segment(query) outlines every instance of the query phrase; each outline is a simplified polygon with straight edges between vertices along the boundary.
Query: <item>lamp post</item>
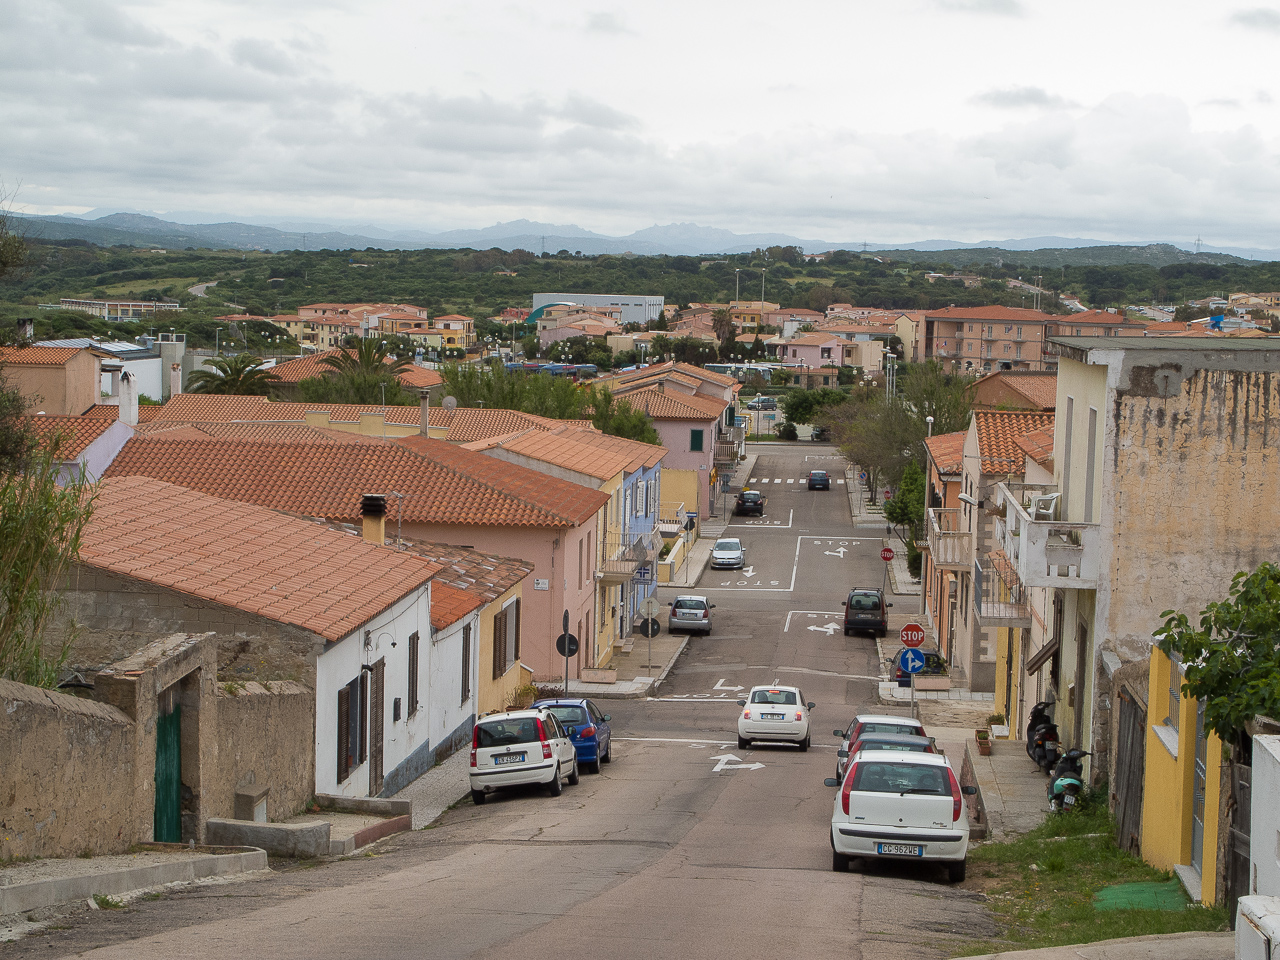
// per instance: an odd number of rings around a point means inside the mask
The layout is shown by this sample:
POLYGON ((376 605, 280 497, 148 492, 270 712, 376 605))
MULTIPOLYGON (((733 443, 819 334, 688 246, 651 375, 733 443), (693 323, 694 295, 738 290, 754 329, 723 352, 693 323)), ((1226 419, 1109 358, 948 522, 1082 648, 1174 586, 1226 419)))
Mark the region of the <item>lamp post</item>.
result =
POLYGON ((740 276, 741 268, 735 268, 735 302, 740 301, 740 276))
POLYGON ((926 416, 927 434, 927 438, 931 438, 931 433, 934 420, 933 416, 926 416))
POLYGON ((215 357, 220 355, 220 332, 224 328, 220 326, 216 328, 215 335, 215 357))

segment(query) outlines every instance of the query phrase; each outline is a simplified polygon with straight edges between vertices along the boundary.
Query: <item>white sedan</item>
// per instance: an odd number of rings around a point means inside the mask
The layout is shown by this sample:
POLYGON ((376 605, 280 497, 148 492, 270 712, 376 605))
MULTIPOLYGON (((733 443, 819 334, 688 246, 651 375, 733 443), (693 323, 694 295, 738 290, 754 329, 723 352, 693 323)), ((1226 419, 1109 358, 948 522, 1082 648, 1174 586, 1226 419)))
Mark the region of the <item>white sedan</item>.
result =
POLYGON ((796 743, 803 752, 810 747, 809 713, 816 705, 811 702, 806 703, 800 688, 785 686, 759 686, 752 689, 746 699, 737 702, 743 708, 737 723, 739 749, 746 749, 754 741, 775 741, 796 743))
POLYGON ((940 861, 945 864, 951 883, 965 880, 969 827, 963 795, 974 792, 973 787, 961 788, 948 760, 943 755, 889 751, 864 751, 851 758, 842 782, 830 777, 824 783, 840 787, 835 796, 830 832, 834 871, 846 871, 853 858, 940 861))

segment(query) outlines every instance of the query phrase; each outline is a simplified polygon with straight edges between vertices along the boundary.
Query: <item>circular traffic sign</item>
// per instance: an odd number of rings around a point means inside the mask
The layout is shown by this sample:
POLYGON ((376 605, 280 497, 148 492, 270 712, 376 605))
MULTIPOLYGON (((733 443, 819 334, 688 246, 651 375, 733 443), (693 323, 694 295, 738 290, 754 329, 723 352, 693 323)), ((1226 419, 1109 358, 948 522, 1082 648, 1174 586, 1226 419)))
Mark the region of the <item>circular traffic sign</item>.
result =
POLYGON ((892 561, 895 555, 893 548, 886 547, 881 550, 880 555, 881 559, 886 563, 892 561))
POLYGON ((660 622, 655 618, 647 618, 642 620, 638 628, 641 635, 647 638, 651 638, 660 634, 660 622))
POLYGON ((658 616, 660 608, 658 601, 652 596, 644 599, 639 605, 639 611, 642 617, 646 619, 652 619, 658 616))
POLYGON ((925 633, 924 629, 920 624, 910 623, 902 627, 900 634, 901 641, 907 648, 916 648, 922 645, 925 639, 925 633))
POLYGON ((909 648, 902 651, 899 657, 899 664, 904 673, 909 674, 915 674, 920 672, 924 667, 927 659, 919 651, 909 648))
POLYGON ((577 654, 579 647, 579 642, 575 635, 569 634, 560 634, 556 640, 556 650, 561 656, 572 657, 577 654))
POLYGON ((886 489, 883 495, 883 499, 887 501, 892 498, 892 494, 890 489, 886 489))

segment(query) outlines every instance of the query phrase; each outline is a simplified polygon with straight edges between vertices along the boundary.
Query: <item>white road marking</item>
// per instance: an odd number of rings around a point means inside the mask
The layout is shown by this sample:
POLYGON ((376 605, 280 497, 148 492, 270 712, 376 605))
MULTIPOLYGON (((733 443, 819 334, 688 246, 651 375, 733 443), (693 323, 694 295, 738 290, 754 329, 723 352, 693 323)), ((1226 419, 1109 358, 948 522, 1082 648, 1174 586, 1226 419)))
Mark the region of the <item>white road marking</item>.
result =
POLYGON ((804 615, 812 618, 818 616, 840 618, 844 615, 842 612, 796 610, 788 612, 784 625, 784 632, 789 630, 791 619, 793 615, 804 615))
POLYGON ((833 622, 829 622, 824 626, 811 625, 806 628, 810 631, 821 632, 825 632, 828 636, 832 636, 837 629, 840 629, 839 625, 833 622))
POLYGON ((795 482, 794 478, 789 478, 786 480, 787 484, 791 484, 795 482))
POLYGON ((725 678, 720 678, 712 689, 715 690, 730 692, 736 692, 744 689, 741 685, 730 686, 725 686, 725 678))
POLYGON ((752 770, 763 769, 765 764, 757 762, 748 764, 742 763, 740 758, 730 753, 716 756, 710 759, 718 761, 717 765, 713 768, 712 772, 719 772, 726 769, 748 769, 752 770))
POLYGON ((840 478, 836 480, 837 484, 845 484, 845 479, 841 478, 840 478))
POLYGON ((742 575, 746 577, 750 577, 754 576, 754 565, 742 568, 742 575))
POLYGON ((844 559, 846 548, 842 546, 835 551, 824 551, 825 555, 830 555, 837 556, 841 559, 844 559))

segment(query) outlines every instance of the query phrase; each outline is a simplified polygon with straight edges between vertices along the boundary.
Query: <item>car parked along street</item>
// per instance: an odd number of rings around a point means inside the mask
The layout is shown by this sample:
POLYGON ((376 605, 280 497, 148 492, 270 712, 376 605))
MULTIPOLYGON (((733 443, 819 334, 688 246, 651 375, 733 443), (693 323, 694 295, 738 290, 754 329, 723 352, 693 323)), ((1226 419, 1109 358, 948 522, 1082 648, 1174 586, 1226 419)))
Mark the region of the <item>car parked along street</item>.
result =
POLYGON ((669 616, 668 632, 674 633, 680 630, 687 630, 691 632, 700 632, 706 635, 711 634, 712 624, 710 611, 716 606, 708 602, 706 596, 685 595, 676 597, 669 605, 671 609, 669 616))
POLYGON ((557 719, 568 734, 575 748, 578 765, 593 773, 600 773, 602 763, 610 763, 612 759, 610 715, 603 713, 593 700, 585 698, 540 699, 533 704, 533 709, 548 709, 557 719))
POLYGON ((571 786, 580 782, 575 748, 570 738, 552 712, 540 708, 495 714, 480 719, 474 727, 469 772, 471 795, 474 804, 482 806, 490 792, 500 788, 531 784, 545 784, 553 797, 562 792, 561 778, 566 776, 571 786))

